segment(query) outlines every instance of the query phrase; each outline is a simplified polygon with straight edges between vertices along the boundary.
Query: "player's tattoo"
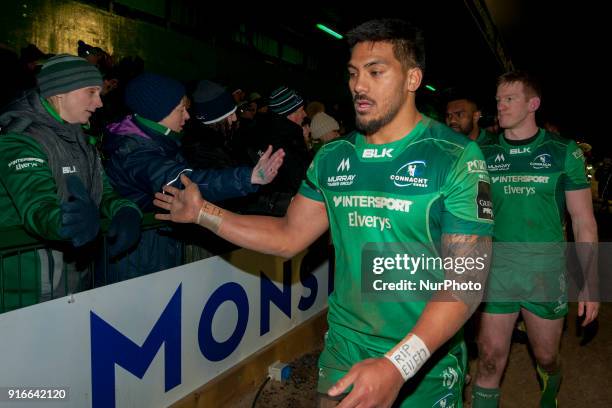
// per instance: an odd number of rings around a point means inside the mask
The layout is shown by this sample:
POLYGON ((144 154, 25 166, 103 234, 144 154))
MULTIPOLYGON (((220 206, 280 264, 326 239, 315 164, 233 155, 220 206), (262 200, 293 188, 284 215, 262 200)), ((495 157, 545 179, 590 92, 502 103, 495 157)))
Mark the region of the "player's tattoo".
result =
POLYGON ((492 241, 490 236, 469 235, 459 234, 442 234, 442 253, 444 258, 450 257, 456 261, 452 263, 456 268, 445 270, 445 279, 459 284, 452 287, 480 287, 480 290, 451 290, 450 293, 453 298, 461 301, 467 305, 470 314, 474 312, 483 298, 490 266, 492 253, 492 241))

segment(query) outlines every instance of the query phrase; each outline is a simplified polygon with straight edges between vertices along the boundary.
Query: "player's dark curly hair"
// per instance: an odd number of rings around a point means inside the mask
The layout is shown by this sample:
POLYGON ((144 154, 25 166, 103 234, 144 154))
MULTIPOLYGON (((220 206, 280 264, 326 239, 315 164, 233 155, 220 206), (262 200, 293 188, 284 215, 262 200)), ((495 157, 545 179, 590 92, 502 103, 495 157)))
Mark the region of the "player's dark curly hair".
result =
POLYGON ((417 27, 406 21, 398 19, 378 19, 365 22, 350 31, 347 35, 347 42, 352 49, 356 44, 364 42, 388 42, 392 44, 395 56, 405 69, 417 67, 424 71, 425 67, 425 52, 423 32, 417 27))

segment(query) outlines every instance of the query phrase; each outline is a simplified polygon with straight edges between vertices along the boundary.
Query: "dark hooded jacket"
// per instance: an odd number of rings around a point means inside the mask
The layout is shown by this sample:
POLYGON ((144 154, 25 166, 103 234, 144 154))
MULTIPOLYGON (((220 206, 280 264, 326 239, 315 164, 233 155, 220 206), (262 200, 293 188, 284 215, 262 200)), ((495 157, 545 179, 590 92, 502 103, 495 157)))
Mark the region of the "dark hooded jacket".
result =
MULTIPOLYGON (((80 178, 92 198, 99 206, 101 215, 110 218, 121 208, 128 206, 137 208, 133 203, 118 196, 112 189, 105 176, 95 147, 90 144, 80 125, 65 123, 47 102, 35 91, 30 91, 7 107, 4 113, 0 115, 0 228, 22 225, 30 234, 45 240, 61 240, 67 237, 60 236, 61 214, 60 203, 68 199, 66 180, 67 175, 76 174, 80 178)), ((21 284, 17 276, 18 264, 17 256, 4 257, 5 309, 12 309, 16 294, 11 291, 21 291, 24 304, 36 303, 37 294, 35 290, 41 265, 37 253, 32 251, 21 254, 21 284), (24 294, 28 289, 32 292, 24 294)))
POLYGON ((118 192, 134 201, 145 211, 155 210, 152 203, 155 193, 162 191, 162 187, 167 184, 181 186, 179 175, 185 174, 194 182, 199 185, 202 196, 209 201, 216 202, 230 198, 243 196, 258 190, 258 186, 251 183, 252 167, 240 167, 219 170, 211 169, 191 169, 180 151, 180 142, 177 134, 158 124, 136 116, 128 116, 120 122, 109 125, 105 134, 102 145, 105 169, 113 185, 118 192))

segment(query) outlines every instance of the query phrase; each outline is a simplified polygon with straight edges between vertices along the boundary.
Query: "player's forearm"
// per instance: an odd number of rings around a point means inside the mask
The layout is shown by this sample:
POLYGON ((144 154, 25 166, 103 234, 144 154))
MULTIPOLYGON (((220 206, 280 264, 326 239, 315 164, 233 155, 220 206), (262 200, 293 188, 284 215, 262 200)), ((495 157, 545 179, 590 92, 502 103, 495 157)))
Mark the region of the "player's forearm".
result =
MULTIPOLYGON (((483 296, 483 289, 468 291, 456 291, 446 290, 437 292, 428 303, 416 324, 408 335, 391 350, 386 353, 386 357, 393 362, 403 376, 405 380, 415 374, 429 356, 449 340, 461 328, 477 307, 483 296)), ((455 281, 460 284, 469 283, 468 287, 474 287, 477 283, 484 289, 489 270, 492 248, 491 238, 487 236, 456 234, 444 234, 442 238, 442 253, 444 258, 463 259, 463 261, 471 258, 473 267, 445 271, 445 279, 455 281)), ((452 265, 459 265, 457 261, 452 265)), ((464 262, 461 265, 468 265, 464 262)))
POLYGON ((441 291, 436 293, 433 300, 429 301, 419 319, 407 337, 403 341, 413 334, 417 335, 426 344, 429 351, 433 353, 455 335, 473 313, 474 309, 473 305, 468 304, 456 298, 455 294, 450 291, 441 291))
POLYGON ((392 349, 388 351, 385 355, 395 366, 405 381, 414 376, 432 354, 452 337, 460 328, 471 314, 467 305, 459 301, 451 302, 429 302, 423 312, 419 320, 410 333, 392 349))
POLYGON ((433 301, 459 301, 467 306, 467 315, 465 321, 474 312, 482 300, 489 272, 492 255, 492 240, 490 236, 459 234, 442 234, 442 254, 445 259, 451 259, 456 260, 451 264, 455 267, 445 269, 445 280, 457 283, 458 290, 440 291, 433 297, 433 301), (463 289, 461 287, 472 288, 474 290, 463 289))
POLYGON ((585 278, 589 278, 594 283, 593 279, 597 279, 597 258, 598 254, 597 247, 598 238, 597 233, 597 226, 594 217, 584 216, 586 217, 574 217, 572 220, 577 256, 585 278))
POLYGON ((431 353, 435 352, 439 348, 457 333, 471 315, 470 308, 464 303, 460 301, 430 301, 425 308, 417 324, 413 327, 412 332, 421 338, 427 346, 431 353))
POLYGON ((430 347, 430 351, 434 351, 454 335, 463 325, 476 309, 482 300, 489 271, 492 249, 491 236, 486 236, 459 234, 442 234, 442 254, 445 259, 463 260, 462 264, 454 261, 455 269, 445 269, 445 279, 458 283, 458 287, 481 288, 472 290, 445 290, 437 292, 428 303, 412 332, 418 335, 430 347), (463 265, 460 270, 458 265, 463 265), (467 259, 472 261, 467 263, 467 259))
POLYGON ((578 190, 566 191, 565 196, 567 208, 570 215, 574 234, 575 242, 579 243, 595 243, 598 241, 597 236, 597 226, 593 211, 591 193, 589 188, 578 190))
POLYGON ((263 216, 240 215, 220 208, 208 202, 204 202, 196 224, 209 229, 221 237, 241 247, 268 254, 289 258, 296 254, 302 248, 296 248, 291 244, 296 241, 289 238, 286 233, 287 219, 282 218, 263 216))
POLYGON ((597 227, 596 222, 594 216, 590 215, 589 216, 575 217, 572 218, 572 225, 574 233, 575 242, 580 243, 597 243, 598 241, 597 227))
POLYGON ((597 226, 593 216, 586 216, 582 217, 573 217, 572 220, 576 248, 576 252, 582 273, 583 286, 581 292, 581 301, 599 301, 598 249, 597 244, 598 240, 597 231, 597 226))

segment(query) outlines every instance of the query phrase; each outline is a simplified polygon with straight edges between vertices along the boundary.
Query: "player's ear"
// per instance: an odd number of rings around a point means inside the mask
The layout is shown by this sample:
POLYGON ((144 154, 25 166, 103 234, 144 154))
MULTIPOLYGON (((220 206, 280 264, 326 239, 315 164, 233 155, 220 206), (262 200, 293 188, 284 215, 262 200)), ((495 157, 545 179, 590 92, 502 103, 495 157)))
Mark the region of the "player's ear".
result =
POLYGON ((540 106, 541 101, 539 97, 535 96, 533 97, 531 97, 528 102, 528 108, 530 112, 534 112, 537 111, 540 106))
POLYGON ((414 67, 409 69, 407 73, 406 84, 406 89, 411 92, 416 92, 420 86, 422 81, 423 76, 423 72, 419 67, 414 67))

